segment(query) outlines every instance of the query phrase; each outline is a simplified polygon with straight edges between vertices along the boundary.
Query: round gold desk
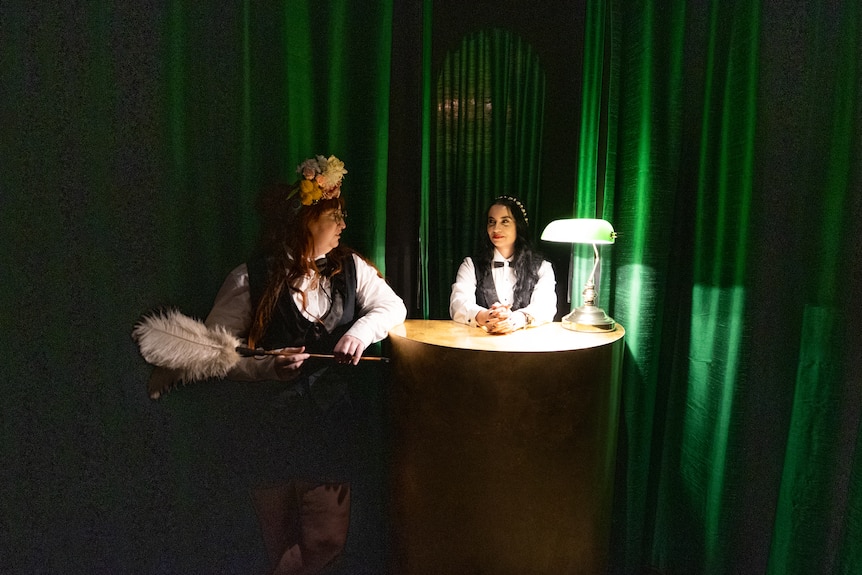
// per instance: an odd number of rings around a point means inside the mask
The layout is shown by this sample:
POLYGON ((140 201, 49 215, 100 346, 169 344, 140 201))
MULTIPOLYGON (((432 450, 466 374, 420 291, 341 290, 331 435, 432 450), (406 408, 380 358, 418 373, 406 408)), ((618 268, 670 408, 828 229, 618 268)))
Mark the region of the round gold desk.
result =
POLYGON ((618 416, 620 375, 625 332, 622 325, 607 333, 577 333, 553 323, 503 336, 491 336, 480 329, 445 320, 409 320, 391 332, 393 380, 391 404, 393 421, 394 571, 397 575, 436 574, 549 575, 605 573, 607 560, 618 416))

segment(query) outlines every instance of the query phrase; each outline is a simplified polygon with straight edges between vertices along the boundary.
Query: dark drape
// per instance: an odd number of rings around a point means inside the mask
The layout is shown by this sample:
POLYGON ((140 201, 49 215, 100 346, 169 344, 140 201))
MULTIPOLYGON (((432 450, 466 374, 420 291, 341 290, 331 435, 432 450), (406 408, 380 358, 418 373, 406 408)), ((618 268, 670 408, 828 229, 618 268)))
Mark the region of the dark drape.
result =
MULTIPOLYGON (((294 181, 296 164, 314 154, 335 154, 347 163, 344 191, 350 217, 344 239, 384 269, 392 16, 391 2, 333 2, 5 2, 0 9, 0 36, 3 40, 0 223, 5 243, 0 252, 0 319, 5 336, 0 358, 4 399, 0 407, 0 573, 265 573, 265 557, 250 502, 226 465, 219 443, 226 436, 221 416, 240 417, 245 406, 241 391, 226 385, 180 390, 157 403, 144 393, 149 371, 129 336, 140 315, 162 305, 199 317, 206 314, 225 275, 246 258, 257 235, 256 195, 262 186, 275 180, 294 181)), ((365 530, 375 549, 386 549, 381 531, 365 530)), ((364 397, 374 403, 379 386, 364 397)))
POLYGON ((653 566, 663 573, 854 573, 862 569, 860 424, 862 389, 855 322, 860 318, 859 233, 862 135, 860 6, 855 2, 801 3, 717 2, 713 3, 593 2, 588 13, 590 34, 603 39, 589 43, 592 76, 585 79, 586 101, 584 129, 597 128, 583 152, 602 159, 581 162, 580 190, 578 211, 587 216, 596 204, 621 234, 616 244, 603 252, 611 313, 627 329, 620 458, 612 554, 615 573, 636 573, 653 566))

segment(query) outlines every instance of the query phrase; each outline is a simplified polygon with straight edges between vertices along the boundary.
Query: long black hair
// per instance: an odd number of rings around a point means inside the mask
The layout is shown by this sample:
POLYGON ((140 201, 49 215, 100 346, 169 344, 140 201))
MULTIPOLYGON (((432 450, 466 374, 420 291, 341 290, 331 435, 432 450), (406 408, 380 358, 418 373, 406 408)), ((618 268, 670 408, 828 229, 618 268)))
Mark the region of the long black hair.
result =
POLYGON ((482 274, 476 274, 479 282, 487 275, 491 274, 491 262, 493 258, 495 248, 491 241, 487 231, 488 212, 492 206, 499 205, 508 208, 516 224, 516 237, 511 265, 516 276, 516 283, 514 287, 514 302, 520 301, 529 303, 533 289, 538 280, 538 271, 544 259, 534 246, 532 240, 526 210, 520 200, 511 196, 499 196, 490 204, 483 215, 482 222, 479 227, 480 233, 472 259, 477 270, 482 270, 482 274))

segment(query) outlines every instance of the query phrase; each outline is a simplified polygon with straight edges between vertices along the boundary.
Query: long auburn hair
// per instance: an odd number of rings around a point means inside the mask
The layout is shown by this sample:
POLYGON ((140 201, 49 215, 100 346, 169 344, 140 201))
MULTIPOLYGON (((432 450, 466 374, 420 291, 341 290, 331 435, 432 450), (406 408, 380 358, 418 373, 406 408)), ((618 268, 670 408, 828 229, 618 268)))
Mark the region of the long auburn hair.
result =
MULTIPOLYGON (((257 251, 258 255, 265 257, 268 263, 267 281, 254 311, 247 344, 253 348, 265 335, 278 301, 286 290, 297 291, 295 285, 299 279, 314 271, 319 271, 314 261, 314 242, 308 225, 319 218, 326 212, 333 209, 344 209, 345 203, 342 197, 321 200, 311 205, 301 205, 296 189, 298 185, 277 184, 265 190, 259 198, 258 207, 262 220, 262 229, 257 251)), ((327 254, 331 267, 330 276, 342 273, 344 257, 349 257, 352 252, 349 248, 340 245, 327 254)), ((306 304, 306 294, 302 293, 303 308, 306 304)))
POLYGON ((517 278, 514 288, 515 300, 529 301, 531 295, 528 291, 528 286, 534 286, 538 278, 538 271, 544 259, 541 253, 536 250, 533 244, 528 223, 522 207, 512 199, 508 197, 497 197, 485 210, 480 228, 481 232, 478 238, 473 257, 474 266, 479 270, 483 270, 480 279, 491 273, 491 263, 493 259, 495 247, 492 243, 488 234, 488 212, 490 208, 496 205, 507 207, 516 224, 516 237, 512 262, 512 267, 517 278))

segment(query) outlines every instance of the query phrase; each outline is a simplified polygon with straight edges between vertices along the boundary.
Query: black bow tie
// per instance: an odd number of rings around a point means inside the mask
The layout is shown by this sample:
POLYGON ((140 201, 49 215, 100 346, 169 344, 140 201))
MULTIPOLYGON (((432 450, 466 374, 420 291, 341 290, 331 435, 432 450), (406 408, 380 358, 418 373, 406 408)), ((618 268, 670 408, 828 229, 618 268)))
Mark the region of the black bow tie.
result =
POLYGON ((322 257, 315 260, 315 264, 318 268, 320 275, 327 276, 330 270, 329 262, 326 257, 322 257))
POLYGON ((493 261, 493 267, 497 268, 502 267, 503 267, 509 262, 497 261, 493 261))

